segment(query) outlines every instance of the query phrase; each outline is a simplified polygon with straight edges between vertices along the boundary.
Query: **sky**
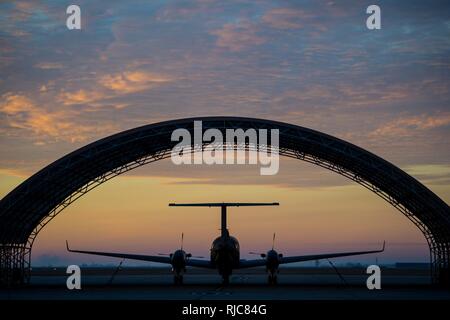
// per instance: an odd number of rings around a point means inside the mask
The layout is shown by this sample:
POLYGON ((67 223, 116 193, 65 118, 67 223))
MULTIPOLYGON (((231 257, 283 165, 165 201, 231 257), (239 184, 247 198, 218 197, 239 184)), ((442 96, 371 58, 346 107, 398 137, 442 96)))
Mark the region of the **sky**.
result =
MULTIPOLYGON (((150 123, 185 117, 213 115, 247 116, 282 121, 322 131, 360 146, 395 164, 419 180, 449 204, 450 199, 450 7, 448 1, 376 1, 381 9, 381 30, 367 30, 366 25, 368 1, 234 1, 198 0, 194 1, 72 1, 81 7, 82 30, 66 29, 67 1, 1 1, 0 6, 0 198, 36 171, 73 150, 114 133, 150 123)), ((64 241, 68 239, 76 248, 145 253, 169 252, 179 247, 181 231, 185 233, 185 247, 197 255, 208 255, 210 242, 219 232, 219 214, 212 209, 187 210, 167 207, 168 202, 195 201, 280 201, 281 207, 256 209, 240 208, 230 210, 229 229, 240 241, 244 257, 250 251, 270 249, 272 233, 277 232, 276 246, 284 255, 376 248, 386 239, 388 249, 382 255, 342 259, 338 261, 429 261, 427 246, 422 234, 400 213, 368 190, 331 172, 299 161, 282 159, 278 176, 262 177, 255 166, 174 166, 168 159, 143 167, 112 180, 86 195, 63 211, 39 234, 33 249, 33 264, 110 263, 115 259, 66 254, 64 241)))

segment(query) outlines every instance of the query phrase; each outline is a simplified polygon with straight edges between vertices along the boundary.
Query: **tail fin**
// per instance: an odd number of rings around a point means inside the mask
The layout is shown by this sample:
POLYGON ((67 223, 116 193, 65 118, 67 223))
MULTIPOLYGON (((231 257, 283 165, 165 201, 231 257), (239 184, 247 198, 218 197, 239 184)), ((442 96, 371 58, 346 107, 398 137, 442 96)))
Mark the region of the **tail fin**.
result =
POLYGON ((224 202, 220 203, 169 203, 169 206, 174 207, 221 207, 221 237, 228 237, 229 235, 227 228, 227 224, 226 220, 227 216, 227 207, 232 206, 232 207, 249 206, 278 206, 279 204, 278 202, 266 203, 231 203, 224 202))

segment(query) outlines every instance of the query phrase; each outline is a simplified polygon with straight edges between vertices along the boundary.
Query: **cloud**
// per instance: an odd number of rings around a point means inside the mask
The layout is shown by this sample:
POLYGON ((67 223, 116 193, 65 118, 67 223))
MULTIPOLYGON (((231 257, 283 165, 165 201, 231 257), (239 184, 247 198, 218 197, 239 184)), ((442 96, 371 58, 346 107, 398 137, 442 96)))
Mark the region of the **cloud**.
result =
POLYGON ((16 177, 23 178, 27 178, 30 176, 30 172, 27 172, 21 169, 13 168, 0 168, 0 175, 16 177))
POLYGON ((404 167, 403 169, 410 174, 424 183, 432 185, 450 185, 450 165, 446 164, 424 164, 420 165, 413 165, 404 167))
POLYGON ((0 104, 0 113, 5 114, 7 123, 11 128, 29 131, 33 133, 32 139, 37 139, 39 144, 49 138, 56 141, 61 140, 74 143, 86 140, 94 134, 101 132, 110 132, 114 130, 113 126, 108 124, 100 126, 79 123, 74 120, 80 114, 79 111, 69 110, 48 111, 38 105, 26 96, 19 94, 7 93, 2 96, 2 101, 0 104))
POLYGON ((210 33, 217 36, 216 46, 222 47, 234 52, 239 52, 254 46, 260 45, 266 42, 265 38, 257 34, 257 27, 253 24, 248 21, 242 21, 232 24, 233 23, 226 24, 220 29, 213 31, 210 33))
MULTIPOLYGON (((75 42, 65 35, 64 25, 51 18, 65 13, 53 7, 38 10, 23 23, 7 22, 12 26, 4 31, 8 36, 0 39, 1 99, 4 92, 13 91, 29 99, 40 112, 24 111, 8 115, 0 111, 0 137, 12 136, 18 139, 3 139, 2 151, 23 157, 14 150, 34 137, 30 126, 40 113, 50 118, 90 126, 95 122, 100 126, 114 120, 122 130, 159 120, 210 114, 215 115, 225 114, 275 119, 310 127, 344 138, 387 156, 399 164, 449 158, 449 151, 440 144, 448 135, 448 128, 439 130, 421 129, 425 124, 409 130, 407 139, 392 139, 396 125, 393 121, 402 114, 408 117, 425 113, 432 115, 438 110, 448 110, 449 95, 448 76, 448 49, 445 45, 445 17, 432 15, 426 7, 422 14, 429 16, 427 24, 418 21, 416 28, 422 28, 417 37, 408 37, 402 33, 401 26, 414 24, 417 19, 414 13, 408 21, 395 22, 400 28, 387 32, 366 34, 363 20, 359 27, 351 23, 352 19, 365 16, 364 12, 349 5, 319 3, 300 5, 290 2, 252 4, 216 3, 169 4, 165 5, 143 3, 135 6, 117 3, 106 9, 101 6, 89 10, 90 27, 83 32, 83 41, 75 42), (392 46, 420 48, 419 53, 401 54, 391 51, 392 46), (35 35, 29 39, 9 36, 16 29, 35 35), (328 30, 316 37, 311 34, 320 24, 328 30), (43 28, 56 21, 59 28, 43 28), (378 130, 371 140, 367 134, 378 130), (44 46, 41 33, 47 36, 44 46), (331 11, 342 10, 339 16, 331 11), (178 81, 187 75, 188 81, 178 81), (99 62, 99 55, 107 58, 99 62)), ((33 13, 35 1, 17 2, 0 5, 1 21, 10 21, 11 13, 33 13)), ((62 129, 52 133, 47 122, 34 142, 49 141, 44 137, 64 133, 62 129)), ((31 147, 29 158, 36 158, 35 150, 31 147)), ((436 123, 417 116, 416 121, 436 123)), ((60 152, 55 143, 54 152, 60 152)), ((405 122, 398 123, 409 128, 405 122)))
POLYGON ((200 15, 203 19, 205 15, 211 17, 218 16, 224 12, 224 8, 223 3, 212 0, 196 0, 198 1, 168 3, 168 4, 157 11, 155 18, 157 21, 170 22, 177 22, 177 23, 181 21, 195 18, 200 15))
POLYGON ((35 68, 47 70, 48 69, 59 69, 63 68, 63 65, 61 63, 53 62, 41 62, 34 65, 35 68))
POLYGON ((60 93, 57 99, 65 105, 86 104, 101 100, 103 100, 109 96, 105 93, 97 90, 89 90, 81 89, 76 91, 70 92, 66 92, 64 91, 60 93))
POLYGON ((30 99, 22 95, 6 94, 1 97, 5 100, 0 106, 0 111, 8 116, 9 125, 14 128, 25 129, 31 130, 35 133, 44 135, 55 136, 59 126, 65 124, 59 124, 54 114, 43 113, 30 99))
POLYGON ((266 12, 262 18, 262 22, 268 25, 273 28, 278 29, 297 29, 302 28, 301 21, 314 17, 314 15, 304 12, 306 11, 287 8, 276 8, 270 10, 266 12))
POLYGON ((103 76, 99 79, 99 84, 117 93, 121 94, 125 94, 148 90, 154 87, 159 84, 166 83, 173 80, 168 77, 151 73, 142 71, 127 71, 123 72, 114 74, 110 74, 103 76))
POLYGON ((450 112, 441 112, 434 115, 423 114, 396 119, 385 124, 377 128, 377 129, 370 133, 370 136, 374 137, 381 136, 386 136, 405 137, 410 136, 414 133, 420 133, 425 130, 433 129, 450 125, 450 112))
POLYGON ((271 185, 284 188, 317 188, 343 186, 354 183, 352 181, 340 175, 324 169, 316 165, 282 156, 280 158, 280 170, 277 175, 269 176, 261 176, 260 171, 261 165, 251 165, 247 164, 237 165, 191 165, 187 167, 182 165, 178 166, 173 164, 171 160, 163 161, 158 161, 148 166, 144 166, 136 170, 131 171, 128 176, 173 178, 169 184, 194 185, 271 185))
MULTIPOLYGON (((167 76, 155 74, 150 72, 142 71, 125 71, 101 76, 97 79, 95 79, 95 89, 81 89, 74 91, 61 91, 57 99, 65 105, 86 104, 92 104, 106 99, 110 99, 129 94, 149 90, 159 85, 173 81, 173 79, 167 76)), ((122 103, 117 105, 117 109, 125 108, 128 104, 122 103)))
POLYGON ((10 18, 11 18, 15 21, 24 21, 28 19, 32 16, 33 12, 36 7, 36 3, 35 5, 32 1, 18 1, 14 3, 15 8, 10 12, 10 18))

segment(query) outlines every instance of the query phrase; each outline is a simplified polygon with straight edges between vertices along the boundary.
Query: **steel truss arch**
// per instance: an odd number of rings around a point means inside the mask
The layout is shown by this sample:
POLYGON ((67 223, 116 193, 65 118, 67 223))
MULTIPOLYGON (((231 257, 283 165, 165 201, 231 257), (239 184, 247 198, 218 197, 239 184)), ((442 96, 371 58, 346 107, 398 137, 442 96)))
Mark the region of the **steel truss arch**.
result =
MULTIPOLYGON (((162 122, 141 127, 122 132, 97 141, 75 151, 52 163, 22 183, 0 201, 0 282, 4 284, 22 283, 28 280, 32 245, 38 233, 61 211, 88 192, 114 177, 141 166, 170 157, 173 148, 177 142, 170 141, 172 132, 177 129, 185 129, 194 135, 194 120, 201 120, 203 124, 203 131, 212 128, 220 129, 225 136, 225 129, 278 129, 280 140, 278 151, 280 155, 308 162, 345 176, 375 193, 401 212, 420 229, 429 245, 433 283, 449 285, 450 237, 450 207, 432 192, 419 182, 392 164, 365 150, 342 140, 307 128, 269 120, 233 117, 200 117, 162 122)), ((253 146, 246 144, 245 149, 261 148, 261 145, 253 146)), ((202 146, 195 146, 194 150, 201 150, 202 146)))

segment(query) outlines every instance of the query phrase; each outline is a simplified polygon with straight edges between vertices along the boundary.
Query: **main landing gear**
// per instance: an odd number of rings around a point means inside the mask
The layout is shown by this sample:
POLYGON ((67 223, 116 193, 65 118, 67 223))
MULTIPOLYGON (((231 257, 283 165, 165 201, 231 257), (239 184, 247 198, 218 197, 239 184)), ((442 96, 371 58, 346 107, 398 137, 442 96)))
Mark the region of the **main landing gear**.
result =
POLYGON ((229 275, 223 275, 222 278, 222 285, 229 285, 229 275))
POLYGON ((268 277, 268 284, 271 285, 276 285, 277 283, 277 275, 275 274, 269 274, 268 277))
POLYGON ((182 285, 183 283, 183 275, 175 275, 174 278, 174 284, 177 285, 182 285))

